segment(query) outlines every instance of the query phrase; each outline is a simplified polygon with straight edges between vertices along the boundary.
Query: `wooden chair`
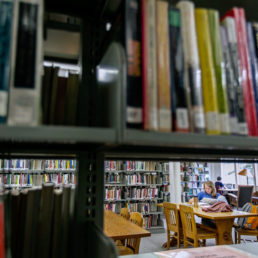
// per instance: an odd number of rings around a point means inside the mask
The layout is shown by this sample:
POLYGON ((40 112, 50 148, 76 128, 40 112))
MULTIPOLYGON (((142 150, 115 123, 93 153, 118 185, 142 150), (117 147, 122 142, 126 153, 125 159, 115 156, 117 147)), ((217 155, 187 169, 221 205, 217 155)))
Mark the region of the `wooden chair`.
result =
POLYGON ((184 248, 186 248, 189 244, 195 247, 199 247, 199 240, 203 240, 215 238, 217 241, 217 235, 215 230, 209 230, 208 227, 202 228, 197 227, 196 224, 194 216, 193 208, 189 206, 184 205, 180 205, 180 214, 183 227, 184 241, 184 248))
MULTIPOLYGON (((121 208, 120 212, 120 216, 121 216, 127 220, 129 220, 130 216, 130 213, 128 208, 121 208)), ((116 240, 115 244, 118 246, 125 245, 125 240, 116 240)))
POLYGON ((180 222, 178 209, 176 204, 165 202, 163 202, 164 213, 165 215, 167 227, 167 248, 169 251, 170 247, 170 242, 172 237, 175 237, 173 238, 177 239, 177 247, 180 248, 180 236, 182 232, 179 232, 183 229, 180 230, 180 222), (171 230, 175 234, 171 235, 170 234, 171 230))
MULTIPOLYGON (((126 245, 124 246, 117 246, 117 248, 120 256, 121 255, 139 254, 140 240, 142 239, 138 238, 131 238, 126 240, 126 245)), ((130 221, 135 224, 141 227, 142 227, 143 223, 143 218, 141 213, 136 212, 132 212, 130 215, 130 221)))
POLYGON ((235 194, 229 193, 228 192, 228 196, 230 200, 230 204, 234 206, 236 206, 237 209, 243 207, 245 203, 251 202, 253 191, 253 186, 245 185, 240 185, 238 186, 238 190, 237 197, 235 194))
POLYGON ((128 220, 130 217, 130 213, 128 208, 121 208, 120 212, 120 216, 121 216, 128 220))
POLYGON ((235 226, 235 244, 238 244, 236 243, 240 244, 241 242, 241 235, 254 236, 256 236, 258 242, 258 229, 254 230, 249 229, 237 228, 235 226))

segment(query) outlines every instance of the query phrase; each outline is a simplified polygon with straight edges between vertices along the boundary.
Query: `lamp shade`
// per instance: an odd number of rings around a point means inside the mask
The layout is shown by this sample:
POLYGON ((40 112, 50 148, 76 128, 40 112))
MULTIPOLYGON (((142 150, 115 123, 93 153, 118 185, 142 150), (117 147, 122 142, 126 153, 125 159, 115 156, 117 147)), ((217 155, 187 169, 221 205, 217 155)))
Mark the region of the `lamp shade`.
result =
POLYGON ((240 171, 239 170, 238 175, 244 176, 247 176, 247 171, 248 170, 244 169, 240 171))

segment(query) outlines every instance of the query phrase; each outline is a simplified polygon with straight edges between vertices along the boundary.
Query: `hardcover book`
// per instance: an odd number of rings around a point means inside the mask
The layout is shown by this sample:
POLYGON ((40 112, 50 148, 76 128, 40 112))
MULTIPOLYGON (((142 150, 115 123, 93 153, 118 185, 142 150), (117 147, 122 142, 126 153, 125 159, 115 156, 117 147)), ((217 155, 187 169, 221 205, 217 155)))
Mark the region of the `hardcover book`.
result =
POLYGON ((181 32, 183 43, 184 65, 184 77, 186 89, 187 99, 187 103, 189 114, 189 119, 190 127, 192 132, 201 133, 205 133, 205 123, 203 105, 201 74, 199 59, 198 50, 196 31, 195 25, 194 8, 194 4, 189 1, 181 1, 177 4, 177 8, 179 8, 181 13, 181 32))

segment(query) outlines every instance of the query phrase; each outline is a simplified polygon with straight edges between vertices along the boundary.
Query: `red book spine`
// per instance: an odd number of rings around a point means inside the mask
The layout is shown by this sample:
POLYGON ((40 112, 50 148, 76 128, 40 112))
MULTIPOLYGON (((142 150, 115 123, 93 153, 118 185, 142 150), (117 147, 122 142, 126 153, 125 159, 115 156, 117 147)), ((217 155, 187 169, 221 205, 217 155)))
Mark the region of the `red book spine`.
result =
POLYGON ((250 67, 248 50, 247 46, 246 25, 245 14, 243 8, 233 8, 226 13, 222 20, 228 16, 232 17, 235 19, 237 38, 238 51, 240 63, 241 75, 241 82, 243 91, 244 103, 246 118, 247 123, 248 127, 248 134, 251 136, 257 136, 258 132, 255 102, 252 81, 251 69, 250 67))

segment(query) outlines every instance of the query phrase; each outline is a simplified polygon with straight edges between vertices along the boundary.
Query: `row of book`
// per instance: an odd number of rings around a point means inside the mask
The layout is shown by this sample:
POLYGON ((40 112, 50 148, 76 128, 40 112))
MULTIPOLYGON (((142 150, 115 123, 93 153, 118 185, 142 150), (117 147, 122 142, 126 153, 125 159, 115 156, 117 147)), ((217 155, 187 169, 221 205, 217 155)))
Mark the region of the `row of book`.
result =
POLYGON ((0 32, 0 54, 1 58, 0 81, 0 123, 12 125, 30 125, 34 126, 40 124, 77 125, 77 113, 79 81, 79 76, 77 71, 69 70, 65 69, 59 65, 47 66, 43 66, 42 54, 43 50, 43 0, 12 0, 1 0, 0 7, 0 27, 2 28, 0 32), (26 19, 27 23, 23 22, 26 19))
POLYGON ((143 213, 156 212, 158 211, 157 202, 153 201, 153 202, 144 203, 138 202, 140 203, 127 203, 126 205, 130 212, 138 212, 143 213))
MULTIPOLYGON (((34 257, 66 257, 71 256, 73 250, 71 250, 71 240, 73 225, 72 227, 74 208, 74 190, 67 186, 62 189, 54 189, 54 184, 44 184, 41 189, 28 189, 20 191, 14 190, 5 192, 3 196, 4 200, 4 229, 5 251, 5 256, 1 252, 1 257, 19 257, 23 258, 34 257)), ((1 215, 1 223, 3 219, 1 215)))
POLYGON ((112 160, 108 160, 106 161, 105 162, 105 171, 158 171, 162 172, 168 171, 169 164, 167 163, 152 161, 122 161, 112 160))
POLYGON ((123 6, 125 31, 121 40, 124 45, 127 61, 127 82, 126 119, 128 127, 143 128, 144 130, 206 133, 211 134, 226 134, 258 136, 258 91, 257 74, 258 41, 257 39, 258 27, 257 23, 246 23, 244 9, 235 7, 230 10, 220 19, 218 11, 213 9, 195 8, 191 1, 184 0, 180 1, 174 6, 165 1, 159 0, 125 0, 123 6))
POLYGON ((39 175, 35 174, 31 174, 25 173, 27 174, 1 174, 0 177, 0 185, 2 184, 6 187, 24 187, 28 186, 32 187, 39 186, 46 182, 52 182, 56 185, 72 184, 76 185, 76 175, 72 174, 59 174, 61 173, 55 174, 43 174, 39 175))
POLYGON ((23 159, 3 159, 1 160, 0 161, 0 170, 29 170, 75 170, 76 168, 76 160, 37 160, 31 159, 33 160, 23 159))
POLYGON ((185 173, 185 175, 182 175, 181 173, 181 181, 196 181, 194 182, 201 181, 207 181, 205 175, 189 175, 185 173))
POLYGON ((156 214, 152 215, 146 216, 145 215, 144 220, 143 226, 147 229, 149 229, 153 227, 158 226, 158 215, 154 215, 156 214))

